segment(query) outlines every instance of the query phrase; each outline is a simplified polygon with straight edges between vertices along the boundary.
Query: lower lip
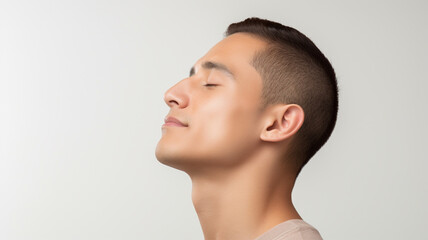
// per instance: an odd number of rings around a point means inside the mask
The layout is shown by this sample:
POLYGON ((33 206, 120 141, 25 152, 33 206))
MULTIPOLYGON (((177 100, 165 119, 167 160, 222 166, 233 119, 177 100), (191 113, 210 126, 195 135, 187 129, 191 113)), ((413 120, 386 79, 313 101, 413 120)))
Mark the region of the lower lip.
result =
POLYGON ((172 126, 177 127, 187 127, 185 126, 177 123, 171 122, 169 122, 164 124, 163 123, 162 127, 172 126))

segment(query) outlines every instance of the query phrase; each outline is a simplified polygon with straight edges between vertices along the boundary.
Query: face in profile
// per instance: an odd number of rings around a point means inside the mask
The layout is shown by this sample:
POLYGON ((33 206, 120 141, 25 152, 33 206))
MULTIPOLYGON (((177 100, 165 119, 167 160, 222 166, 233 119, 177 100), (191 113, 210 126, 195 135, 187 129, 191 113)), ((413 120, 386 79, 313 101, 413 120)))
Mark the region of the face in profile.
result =
POLYGON ((186 171, 229 167, 240 163, 255 150, 260 142, 260 133, 262 129, 260 107, 261 103, 260 99, 262 87, 261 77, 250 63, 255 52, 262 49, 266 46, 265 42, 248 34, 242 33, 237 33, 227 37, 214 46, 208 53, 197 61, 193 67, 190 76, 180 81, 165 92, 164 99, 170 110, 167 116, 176 118, 186 126, 179 126, 168 124, 162 126, 162 135, 157 145, 155 152, 157 159, 163 164, 186 171))

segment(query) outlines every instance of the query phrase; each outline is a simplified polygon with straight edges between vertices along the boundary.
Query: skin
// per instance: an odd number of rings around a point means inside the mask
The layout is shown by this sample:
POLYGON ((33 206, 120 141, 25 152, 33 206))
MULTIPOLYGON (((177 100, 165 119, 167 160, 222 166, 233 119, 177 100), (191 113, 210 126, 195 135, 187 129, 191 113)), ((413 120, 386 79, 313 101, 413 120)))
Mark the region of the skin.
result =
POLYGON ((295 181, 298 168, 294 160, 286 157, 290 142, 304 121, 304 112, 300 106, 293 104, 277 104, 261 109, 262 78, 251 64, 251 59, 256 52, 264 49, 267 45, 265 41, 246 33, 235 33, 219 42, 195 63, 191 76, 180 81, 165 92, 164 100, 170 108, 169 116, 175 117, 189 126, 185 127, 169 126, 162 126, 162 136, 156 148, 155 155, 161 163, 186 172, 192 180, 192 200, 206 240, 243 240, 254 239, 278 224, 291 219, 301 219, 292 202, 291 194, 295 181), (215 62, 226 66, 232 74, 228 73, 221 69, 206 67, 206 62, 215 62), (216 86, 203 86, 206 84, 216 84, 216 86))

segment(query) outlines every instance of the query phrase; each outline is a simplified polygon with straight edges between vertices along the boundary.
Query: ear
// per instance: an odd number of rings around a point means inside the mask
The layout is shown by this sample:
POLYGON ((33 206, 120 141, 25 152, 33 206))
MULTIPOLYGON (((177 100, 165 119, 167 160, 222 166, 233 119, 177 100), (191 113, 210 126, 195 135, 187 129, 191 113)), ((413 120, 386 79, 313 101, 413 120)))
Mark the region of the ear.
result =
POLYGON ((270 111, 266 118, 260 137, 263 141, 278 142, 289 138, 293 136, 299 130, 302 125, 304 121, 304 111, 300 106, 296 104, 292 104, 284 105, 281 104, 276 106, 270 111))

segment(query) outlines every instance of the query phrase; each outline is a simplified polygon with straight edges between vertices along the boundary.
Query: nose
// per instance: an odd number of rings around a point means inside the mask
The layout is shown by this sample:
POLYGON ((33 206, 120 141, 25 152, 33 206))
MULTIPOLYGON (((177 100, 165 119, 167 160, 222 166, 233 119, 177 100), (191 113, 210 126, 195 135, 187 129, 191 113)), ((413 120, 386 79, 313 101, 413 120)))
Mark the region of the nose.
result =
POLYGON ((164 95, 164 100, 169 107, 172 108, 175 106, 179 108, 185 108, 188 104, 189 99, 187 83, 186 84, 185 78, 167 90, 164 95))

